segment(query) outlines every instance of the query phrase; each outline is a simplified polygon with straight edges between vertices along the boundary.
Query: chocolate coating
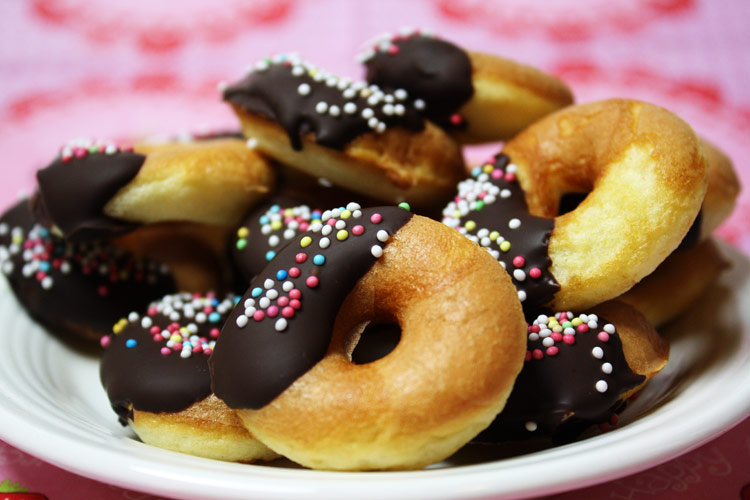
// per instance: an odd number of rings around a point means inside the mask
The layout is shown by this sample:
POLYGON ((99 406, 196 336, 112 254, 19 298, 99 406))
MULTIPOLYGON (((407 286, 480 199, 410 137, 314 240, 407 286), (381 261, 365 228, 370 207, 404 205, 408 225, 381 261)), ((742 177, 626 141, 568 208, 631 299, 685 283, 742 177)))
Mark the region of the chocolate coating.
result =
POLYGON ((523 191, 517 181, 508 156, 501 153, 494 157, 494 163, 489 162, 473 170, 471 178, 459 184, 459 196, 444 209, 443 223, 455 228, 471 239, 487 249, 505 268, 518 291, 525 312, 533 311, 551 300, 560 287, 549 269, 551 262, 548 253, 549 239, 554 226, 554 220, 537 217, 529 214, 523 191), (510 248, 503 249, 504 242, 510 242, 510 248), (499 235, 493 241, 493 231, 499 235), (536 268, 540 276, 534 277, 536 268))
POLYGON ((374 55, 366 61, 366 80, 387 90, 405 89, 413 99, 420 98, 427 104, 421 114, 444 127, 457 127, 450 119, 472 96, 474 92, 472 80, 472 64, 466 52, 452 43, 433 37, 421 35, 402 36, 391 38, 387 50, 377 46, 374 55))
POLYGON ((132 223, 105 216, 103 209, 119 190, 129 183, 138 173, 145 160, 146 156, 132 152, 118 151, 112 154, 100 153, 86 153, 82 158, 74 155, 65 160, 58 158, 47 167, 37 172, 38 194, 34 209, 40 221, 49 226, 53 225, 60 229, 64 237, 73 241, 87 241, 106 238, 132 230, 136 226, 132 223))
POLYGON ((527 359, 504 409, 490 426, 476 440, 497 442, 543 436, 552 437, 557 441, 571 440, 591 425, 607 422, 622 404, 621 395, 645 381, 645 377, 632 372, 626 361, 619 335, 615 333, 608 334, 608 340, 602 341, 598 336, 608 322, 603 318, 599 318, 597 328, 575 334, 575 344, 558 341, 553 345, 560 350, 554 355, 549 355, 543 337, 536 338, 529 332, 527 359), (602 393, 595 387, 598 381, 606 382, 606 390, 602 393), (600 358, 595 357, 594 349, 601 349, 600 358), (531 356, 535 351, 540 359, 531 356), (609 364, 609 368, 604 367, 605 362, 609 364))
POLYGON ((212 297, 193 297, 190 293, 164 297, 159 303, 150 304, 148 313, 140 316, 134 314, 118 334, 111 335, 101 360, 100 377, 113 409, 118 415, 123 426, 132 418, 132 409, 154 413, 175 413, 185 409, 209 396, 211 392, 208 360, 212 345, 228 313, 234 305, 234 296, 229 296, 222 302, 212 297), (167 341, 160 333, 157 341, 150 329, 158 326, 160 331, 165 331, 175 323, 181 326, 171 328, 179 333, 181 327, 194 329, 193 335, 199 336, 203 342, 197 342, 191 355, 181 356, 180 351, 167 348, 168 354, 163 354, 167 341), (189 305, 201 313, 207 307, 213 311, 224 311, 216 315, 206 314, 202 321, 197 320, 194 312, 187 318, 183 304, 189 305))
POLYGON ((227 320, 209 363, 215 395, 233 409, 258 409, 269 403, 324 357, 329 345, 334 322, 342 303, 356 283, 378 259, 372 253, 373 245, 382 248, 387 243, 378 238, 378 233, 392 235, 408 222, 413 214, 396 206, 360 210, 353 208, 351 217, 333 214, 331 220, 324 214, 323 227, 331 227, 329 220, 345 223, 347 228, 334 228, 327 237, 319 225, 296 237, 253 281, 250 288, 227 320), (337 238, 338 231, 348 230, 348 237, 342 241, 337 238), (380 214, 383 220, 376 222, 371 219, 372 214, 380 214), (255 313, 264 316, 259 321, 254 318, 255 313), (321 264, 318 256, 325 257, 325 262, 321 264), (357 226, 361 226, 363 231, 359 236, 357 226))
POLYGON ((106 243, 71 243, 56 236, 36 222, 30 210, 28 200, 22 200, 0 218, 0 268, 8 280, 15 295, 31 316, 54 332, 97 340, 111 329, 113 323, 133 309, 145 307, 150 301, 174 290, 174 283, 166 268, 156 263, 138 260, 114 245, 106 243))
POLYGON ((317 143, 340 151, 355 138, 374 131, 379 122, 385 127, 398 126, 414 131, 421 131, 424 127, 423 119, 409 101, 393 99, 393 103, 387 103, 384 97, 368 102, 373 92, 366 88, 355 88, 350 84, 338 86, 343 81, 332 75, 326 74, 299 61, 287 59, 266 63, 243 79, 224 90, 224 100, 245 110, 275 122, 285 129, 294 150, 302 150, 302 134, 313 133, 317 143), (320 103, 325 103, 325 110, 316 109, 320 103), (394 109, 398 104, 400 112, 394 109))

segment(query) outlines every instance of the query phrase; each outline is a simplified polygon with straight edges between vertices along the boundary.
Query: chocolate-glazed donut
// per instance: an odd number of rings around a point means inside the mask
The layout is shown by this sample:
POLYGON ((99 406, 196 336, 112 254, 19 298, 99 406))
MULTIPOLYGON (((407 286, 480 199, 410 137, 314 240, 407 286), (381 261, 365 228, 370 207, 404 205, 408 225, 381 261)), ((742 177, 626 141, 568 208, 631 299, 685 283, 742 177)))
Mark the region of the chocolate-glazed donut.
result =
POLYGON ((417 468, 446 458, 487 425, 502 407, 523 359, 525 325, 516 293, 506 275, 490 256, 454 231, 437 222, 394 207, 362 209, 351 204, 343 210, 325 211, 306 233, 298 235, 259 274, 226 323, 210 361, 214 393, 236 411, 252 434, 277 452, 307 467, 344 470, 393 469, 417 468), (351 361, 357 340, 370 323, 398 325, 402 338, 389 354, 359 365, 351 361))
POLYGON ((155 262, 137 259, 114 244, 103 242, 73 243, 56 236, 49 230, 36 222, 30 210, 28 200, 22 200, 0 218, 0 266, 18 300, 31 316, 52 331, 64 336, 72 335, 90 340, 97 340, 111 329, 113 323, 133 308, 144 307, 151 301, 174 290, 174 283, 167 268, 155 262))
POLYGON ((237 297, 230 294, 220 299, 213 294, 180 293, 166 296, 150 304, 143 315, 134 311, 114 325, 114 333, 101 338, 104 349, 100 367, 101 382, 122 425, 130 425, 145 443, 189 454, 222 460, 246 462, 276 458, 275 454, 252 437, 229 408, 211 394, 208 360, 225 319, 236 303, 237 297))
POLYGON ((505 408, 489 428, 478 437, 478 441, 497 442, 542 437, 561 442, 572 440, 590 426, 600 424, 608 425, 617 420, 616 414, 622 409, 626 400, 666 365, 669 349, 667 343, 635 309, 616 300, 595 308, 590 314, 575 314, 560 312, 553 315, 540 314, 528 327, 526 360, 505 408))

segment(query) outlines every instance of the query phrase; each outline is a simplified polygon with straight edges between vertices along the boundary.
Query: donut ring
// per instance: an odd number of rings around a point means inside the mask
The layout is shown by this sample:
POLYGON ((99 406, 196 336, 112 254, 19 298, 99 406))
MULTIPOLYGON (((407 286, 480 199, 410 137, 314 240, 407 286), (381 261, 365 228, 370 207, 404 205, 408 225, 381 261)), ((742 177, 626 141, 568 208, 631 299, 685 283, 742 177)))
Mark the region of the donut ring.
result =
POLYGON ((502 408, 523 360, 525 324, 519 303, 505 273, 484 252, 443 225, 395 208, 358 210, 325 212, 322 227, 341 226, 343 220, 355 236, 351 241, 332 243, 322 267, 306 266, 320 250, 320 241, 327 239, 319 225, 291 242, 257 278, 225 325, 210 362, 215 394, 236 410, 250 432, 275 451, 309 468, 345 470, 395 469, 419 468, 446 458, 488 425, 502 408), (403 331, 401 341, 388 356, 365 365, 353 365, 350 356, 357 338, 370 322, 397 322, 403 331), (304 301, 299 317, 277 319, 276 305, 262 302, 268 296, 280 298, 276 284, 294 273, 302 283, 280 286, 304 301), (289 359, 298 360, 290 369, 289 359))
POLYGON ((173 278, 167 267, 156 262, 137 258, 112 242, 77 243, 67 241, 55 235, 36 221, 31 213, 28 200, 22 200, 0 217, 0 269, 7 279, 17 299, 30 316, 50 330, 64 338, 76 337, 95 342, 110 329, 113 323, 133 308, 146 307, 150 301, 174 290, 173 278))
POLYGON ((699 240, 703 241, 707 239, 733 211, 740 189, 739 180, 733 166, 732 162, 726 154, 708 140, 701 138, 701 144, 707 160, 708 172, 708 185, 701 209, 701 228, 699 240))
POLYGON ((240 138, 220 137, 187 142, 153 143, 136 144, 135 151, 121 148, 113 143, 103 143, 85 139, 74 141, 63 147, 58 157, 47 167, 37 173, 39 192, 35 210, 43 222, 67 239, 87 240, 100 239, 131 230, 138 225, 169 221, 181 221, 230 226, 236 225, 251 206, 271 189, 274 177, 268 162, 248 148, 240 138))
POLYGON ((473 178, 459 186, 459 196, 444 209, 444 223, 455 227, 487 248, 510 273, 527 310, 546 304, 557 310, 581 310, 621 294, 655 269, 680 243, 698 214, 707 186, 706 162, 697 138, 688 125, 663 108, 637 101, 617 99, 569 107, 545 117, 507 143, 500 154, 472 172, 473 178), (584 201, 570 212, 557 216, 562 195, 577 192, 588 193, 584 201))
POLYGON ((130 425, 144 443, 182 453, 220 460, 248 462, 274 459, 279 457, 250 435, 233 412, 211 393, 207 361, 224 320, 235 304, 234 296, 230 294, 220 301, 212 294, 205 295, 183 293, 166 296, 150 304, 146 314, 131 313, 115 325, 115 333, 102 337, 103 355, 100 367, 102 383, 113 407, 123 425, 130 425))
POLYGON ((376 38, 359 58, 367 67, 367 81, 386 89, 405 89, 412 98, 421 100, 421 109, 427 118, 447 129, 464 144, 501 141, 509 139, 538 119, 558 109, 573 103, 572 93, 563 82, 535 68, 492 55, 464 50, 446 41, 422 32, 404 31, 395 36, 388 34, 376 38))
POLYGON ((378 89, 324 72, 292 56, 281 55, 260 62, 246 78, 226 88, 222 94, 240 119, 244 133, 257 150, 282 163, 313 176, 327 179, 339 186, 388 203, 398 203, 408 199, 412 205, 431 206, 441 203, 465 172, 460 146, 440 128, 424 120, 406 96, 386 94, 378 89))
POLYGON ((540 314, 528 327, 528 346, 526 361, 504 410, 487 430, 479 436, 478 441, 498 442, 544 436, 552 438, 553 442, 571 441, 591 425, 601 424, 604 430, 617 422, 617 415, 629 397, 639 390, 667 364, 669 345, 635 309, 619 301, 611 301, 596 307, 588 314, 557 313, 553 315, 540 314))

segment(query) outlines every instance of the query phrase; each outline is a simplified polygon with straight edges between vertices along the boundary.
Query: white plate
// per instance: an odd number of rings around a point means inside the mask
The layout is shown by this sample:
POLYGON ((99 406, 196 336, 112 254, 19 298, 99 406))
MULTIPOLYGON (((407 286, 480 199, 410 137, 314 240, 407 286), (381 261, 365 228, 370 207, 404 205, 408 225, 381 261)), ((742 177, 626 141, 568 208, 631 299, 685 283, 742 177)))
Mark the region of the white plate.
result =
POLYGON ((611 480, 657 465, 700 445, 730 428, 750 412, 750 261, 726 246, 723 250, 734 265, 677 326, 671 329, 672 354, 667 368, 651 382, 638 400, 622 416, 623 425, 614 431, 564 446, 501 460, 502 449, 495 447, 469 447, 448 462, 424 471, 385 473, 337 473, 302 470, 283 465, 274 467, 231 464, 185 456, 144 445, 119 426, 99 382, 96 352, 86 353, 50 336, 32 323, 20 309, 6 287, 0 286, 0 379, 0 439, 53 464, 89 478, 153 494, 183 498, 250 499, 336 499, 429 498, 433 499, 516 498, 550 494, 611 480))

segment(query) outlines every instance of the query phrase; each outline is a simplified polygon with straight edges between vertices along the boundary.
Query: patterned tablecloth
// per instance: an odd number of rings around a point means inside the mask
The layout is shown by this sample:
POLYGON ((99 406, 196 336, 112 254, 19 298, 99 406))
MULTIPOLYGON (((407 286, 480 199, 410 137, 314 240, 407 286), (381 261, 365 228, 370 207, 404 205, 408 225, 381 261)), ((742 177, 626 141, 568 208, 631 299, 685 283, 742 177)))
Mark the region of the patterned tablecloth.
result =
MULTIPOLYGON (((577 0, 428 0, 360 2, 341 0, 225 0, 221 2, 188 0, 178 2, 147 0, 8 0, 0 3, 0 148, 3 158, 0 199, 4 207, 33 186, 33 172, 50 161, 62 143, 75 136, 128 139, 154 133, 211 130, 237 126, 232 114, 218 99, 217 82, 239 78, 246 64, 276 52, 295 51, 334 72, 360 77, 354 57, 361 43, 371 36, 403 26, 426 27, 462 45, 504 55, 542 68, 568 81, 580 102, 613 96, 637 97, 662 105, 681 115, 702 135, 726 151, 736 164, 743 186, 750 186, 750 15, 748 0, 577 0)), ((555 497, 564 499, 603 498, 641 499, 750 498, 750 420, 746 420, 723 436, 673 461, 624 479, 555 497)), ((16 482, 51 499, 84 498, 150 498, 67 473, 0 442, 0 482, 0 488, 16 482)), ((750 190, 745 189, 731 218, 717 231, 720 236, 750 255, 750 190)))

